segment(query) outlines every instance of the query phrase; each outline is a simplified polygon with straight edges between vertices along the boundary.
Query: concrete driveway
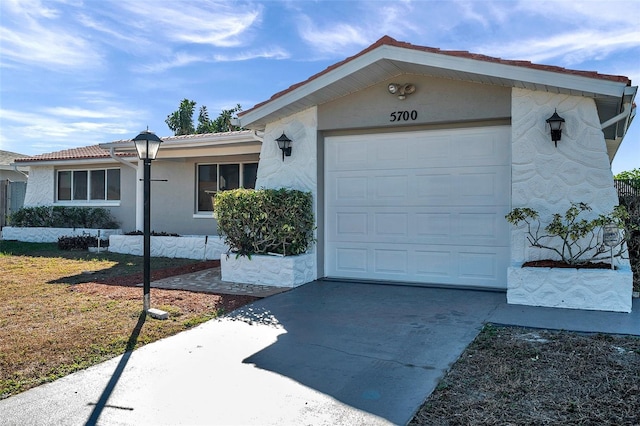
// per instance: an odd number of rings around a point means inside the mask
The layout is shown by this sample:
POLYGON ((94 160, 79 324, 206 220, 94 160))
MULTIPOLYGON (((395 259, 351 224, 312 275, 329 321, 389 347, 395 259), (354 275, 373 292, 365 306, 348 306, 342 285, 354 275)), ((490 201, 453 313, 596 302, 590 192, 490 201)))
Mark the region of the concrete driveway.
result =
POLYGON ((476 336, 485 320, 506 299, 503 293, 319 281, 261 300, 219 320, 215 320, 109 361, 7 399, 0 402, 0 424, 30 425, 133 424, 309 425, 406 424, 449 367, 476 336))

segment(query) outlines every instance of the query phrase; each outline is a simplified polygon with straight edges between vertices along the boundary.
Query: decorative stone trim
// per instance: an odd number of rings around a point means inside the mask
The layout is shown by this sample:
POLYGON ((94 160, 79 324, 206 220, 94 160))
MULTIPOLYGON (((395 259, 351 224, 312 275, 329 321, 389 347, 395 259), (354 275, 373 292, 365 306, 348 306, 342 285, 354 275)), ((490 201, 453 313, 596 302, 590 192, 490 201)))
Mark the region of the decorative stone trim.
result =
POLYGON ((288 256, 252 255, 250 260, 247 256, 237 256, 233 253, 221 255, 221 277, 222 281, 280 287, 296 287, 314 280, 315 254, 311 253, 295 256, 288 256))
MULTIPOLYGON (((216 260, 220 259, 222 253, 228 251, 228 248, 219 236, 182 236, 178 237, 162 236, 151 236, 151 257, 184 258, 202 260, 216 260)), ((109 240, 109 252, 142 256, 144 251, 143 242, 143 236, 135 235, 112 235, 109 240)))
POLYGON ((97 237, 99 233, 101 239, 109 238, 113 235, 123 234, 121 229, 100 229, 78 228, 60 228, 38 227, 11 227, 7 226, 2 228, 2 238, 6 240, 15 240, 23 242, 50 243, 58 242, 59 237, 92 235, 97 237))
POLYGON ((547 268, 537 267, 509 267, 507 273, 507 300, 508 304, 592 310, 622 312, 631 313, 632 304, 633 276, 630 267, 626 265, 621 265, 616 270, 602 269, 547 268))

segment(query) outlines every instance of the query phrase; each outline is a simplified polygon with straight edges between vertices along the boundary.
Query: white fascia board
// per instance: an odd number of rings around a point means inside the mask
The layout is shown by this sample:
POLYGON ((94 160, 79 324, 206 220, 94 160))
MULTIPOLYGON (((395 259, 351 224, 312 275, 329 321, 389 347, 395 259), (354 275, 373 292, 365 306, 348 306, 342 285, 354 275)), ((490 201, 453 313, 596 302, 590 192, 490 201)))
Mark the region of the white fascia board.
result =
POLYGON ((433 67, 447 69, 474 74, 485 75, 508 80, 519 81, 548 86, 614 97, 622 97, 627 86, 625 83, 588 77, 567 73, 536 69, 527 67, 473 59, 429 52, 415 51, 407 49, 388 47, 388 51, 384 58, 391 60, 395 60, 433 67))
POLYGON ((369 65, 381 60, 392 60, 480 75, 485 75, 517 82, 519 81, 606 96, 621 97, 625 92, 626 84, 607 80, 592 78, 566 73, 535 69, 526 67, 435 53, 384 45, 324 74, 302 86, 295 89, 275 99, 240 117, 241 125, 246 126, 295 102, 369 65))
MULTIPOLYGON (((253 132, 242 132, 244 133, 220 134, 210 134, 200 137, 174 139, 164 140, 160 147, 160 152, 164 149, 179 148, 187 148, 237 144, 262 142, 261 139, 257 138, 253 132)), ((100 148, 108 150, 113 147, 115 150, 120 152, 135 151, 135 146, 133 142, 128 143, 116 142, 99 144, 100 148)))

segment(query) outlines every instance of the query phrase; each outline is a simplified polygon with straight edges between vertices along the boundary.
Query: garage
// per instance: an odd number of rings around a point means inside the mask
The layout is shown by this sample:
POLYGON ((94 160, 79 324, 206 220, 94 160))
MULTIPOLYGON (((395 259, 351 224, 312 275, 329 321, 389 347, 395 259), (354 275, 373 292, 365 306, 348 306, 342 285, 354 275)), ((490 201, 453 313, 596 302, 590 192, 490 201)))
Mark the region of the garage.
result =
POLYGON ((506 273, 509 261, 509 227, 504 217, 509 210, 511 181, 510 126, 471 128, 335 136, 325 137, 325 276, 332 278, 363 280, 377 280, 428 285, 437 284, 506 289, 506 273))

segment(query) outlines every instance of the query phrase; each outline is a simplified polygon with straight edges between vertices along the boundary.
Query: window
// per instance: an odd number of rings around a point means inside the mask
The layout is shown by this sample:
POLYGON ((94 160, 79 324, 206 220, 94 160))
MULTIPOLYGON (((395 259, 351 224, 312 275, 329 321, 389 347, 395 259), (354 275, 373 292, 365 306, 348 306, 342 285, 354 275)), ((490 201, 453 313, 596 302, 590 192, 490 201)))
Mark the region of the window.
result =
POLYGON ((246 188, 255 188, 257 173, 258 163, 246 163, 236 164, 201 164, 197 166, 197 212, 209 212, 213 211, 213 197, 217 191, 236 189, 241 187, 246 188))
POLYGON ((66 170, 57 172, 57 201, 90 201, 120 200, 120 169, 99 169, 95 170, 66 170))

